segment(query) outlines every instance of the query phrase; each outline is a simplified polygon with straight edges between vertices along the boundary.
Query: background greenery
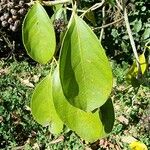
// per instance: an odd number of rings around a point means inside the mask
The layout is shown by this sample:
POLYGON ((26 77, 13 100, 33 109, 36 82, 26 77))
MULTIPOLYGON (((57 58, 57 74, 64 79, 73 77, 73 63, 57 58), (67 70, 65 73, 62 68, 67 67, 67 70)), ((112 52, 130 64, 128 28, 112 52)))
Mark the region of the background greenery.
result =
MULTIPOLYGON (((0 54, 1 58, 0 63, 0 149, 23 149, 27 150, 32 149, 54 149, 58 150, 65 149, 71 150, 72 149, 115 149, 128 149, 128 139, 133 138, 143 142, 150 148, 150 141, 149 137, 150 133, 150 88, 142 85, 139 89, 135 89, 128 85, 125 80, 125 76, 134 58, 129 40, 124 23, 123 21, 119 23, 104 29, 104 35, 102 40, 102 44, 106 50, 106 52, 109 57, 113 69, 114 81, 114 87, 111 96, 114 103, 116 119, 113 131, 108 137, 92 144, 85 143, 85 142, 72 132, 67 129, 61 135, 55 136, 50 134, 48 127, 44 128, 34 121, 30 111, 29 102, 35 85, 44 77, 48 74, 51 64, 43 65, 37 64, 26 55, 21 42, 21 36, 20 31, 13 33, 0 26, 0 54), (20 37, 19 39, 13 37, 20 37)), ((128 1, 128 11, 130 24, 139 54, 143 52, 145 44, 150 40, 150 9, 149 11, 150 4, 149 0, 142 1, 142 0, 128 1)), ((106 9, 108 10, 104 19, 107 24, 118 19, 121 17, 121 13, 116 9, 114 0, 108 0, 106 9)), ((90 21, 86 20, 89 24, 91 26, 95 28, 101 26, 103 21, 101 13, 101 8, 93 12, 96 20, 96 25, 93 25, 90 21)), ((100 1, 94 0, 81 0, 79 8, 88 7, 100 1)), ((150 71, 148 70, 145 75, 145 79, 147 82, 150 78, 150 71)), ((100 33, 100 30, 94 30, 98 37, 100 33)), ((148 53, 146 57, 148 60, 148 53)))

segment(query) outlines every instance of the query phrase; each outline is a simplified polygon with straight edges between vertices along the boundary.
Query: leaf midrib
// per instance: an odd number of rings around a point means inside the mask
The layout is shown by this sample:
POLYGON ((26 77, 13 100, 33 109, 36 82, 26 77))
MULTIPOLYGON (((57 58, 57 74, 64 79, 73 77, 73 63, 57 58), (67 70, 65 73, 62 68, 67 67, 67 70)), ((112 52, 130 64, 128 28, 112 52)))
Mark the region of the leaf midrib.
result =
MULTIPOLYGON (((77 23, 76 22, 76 17, 75 20, 77 31, 78 44, 79 42, 78 46, 79 44, 79 51, 80 55, 78 56, 82 56, 80 57, 80 62, 81 63, 77 64, 81 66, 81 69, 83 73, 81 74, 85 75, 83 77, 83 84, 85 85, 81 86, 84 88, 85 91, 86 84, 86 80, 85 76, 86 70, 84 70, 83 65, 82 66, 83 62, 82 55, 83 57, 84 56, 82 52, 82 48, 83 50, 80 40, 80 31, 77 23)), ((86 98, 85 97, 85 99, 86 99, 86 98)))

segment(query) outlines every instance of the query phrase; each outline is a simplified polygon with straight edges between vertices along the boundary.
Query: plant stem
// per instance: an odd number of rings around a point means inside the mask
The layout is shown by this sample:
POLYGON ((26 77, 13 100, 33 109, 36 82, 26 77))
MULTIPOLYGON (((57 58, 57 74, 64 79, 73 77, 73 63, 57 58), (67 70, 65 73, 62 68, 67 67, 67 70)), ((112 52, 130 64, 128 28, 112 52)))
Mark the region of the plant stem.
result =
MULTIPOLYGON (((71 0, 59 0, 55 1, 42 1, 41 4, 45 6, 52 6, 60 4, 71 3, 71 0)), ((32 5, 36 2, 34 1, 29 2, 31 3, 27 3, 27 5, 31 6, 32 5)))
POLYGON ((118 0, 116 0, 116 2, 118 6, 122 11, 123 9, 123 8, 118 0))
POLYGON ((82 13, 80 17, 84 18, 82 17, 86 16, 84 15, 89 12, 97 9, 103 5, 105 1, 106 0, 102 0, 102 2, 101 3, 97 3, 93 5, 93 6, 86 10, 84 10, 86 11, 82 13))
POLYGON ((118 6, 123 12, 123 14, 124 18, 127 31, 129 37, 133 52, 135 57, 138 70, 137 78, 138 80, 141 75, 143 73, 141 72, 141 68, 138 55, 134 40, 132 34, 132 33, 129 22, 128 18, 127 11, 125 4, 124 3, 122 7, 118 0, 116 0, 116 2, 118 6))
POLYGON ((126 8, 124 8, 124 18, 126 26, 130 41, 134 55, 136 59, 137 69, 138 67, 138 72, 137 79, 141 73, 141 68, 138 55, 135 44, 132 34, 132 33, 129 23, 127 12, 126 8))
POLYGON ((60 4, 71 3, 71 0, 58 0, 56 1, 42 1, 42 5, 43 4, 47 6, 51 6, 60 4))
POLYGON ((121 21, 124 19, 123 17, 113 22, 103 25, 102 26, 93 28, 93 30, 98 30, 99 29, 106 28, 121 21))
MULTIPOLYGON (((77 9, 76 11, 79 12, 84 13, 86 11, 84 10, 77 9)), ((65 8, 68 10, 73 11, 73 9, 68 7, 65 8)))
MULTIPOLYGON (((103 21, 102 25, 106 24, 105 23, 105 6, 103 6, 102 11, 102 17, 103 21)), ((99 36, 100 43, 102 40, 103 35, 104 31, 104 28, 101 28, 100 37, 99 36)))

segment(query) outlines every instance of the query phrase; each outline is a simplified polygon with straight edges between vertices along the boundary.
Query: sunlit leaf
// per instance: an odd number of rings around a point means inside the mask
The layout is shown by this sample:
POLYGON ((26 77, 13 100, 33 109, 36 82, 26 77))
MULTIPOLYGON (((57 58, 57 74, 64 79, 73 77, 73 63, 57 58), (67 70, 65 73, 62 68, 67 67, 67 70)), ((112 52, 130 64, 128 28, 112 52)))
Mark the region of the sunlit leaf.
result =
MULTIPOLYGON (((136 61, 134 61, 126 76, 126 78, 127 82, 133 85, 134 86, 138 86, 139 84, 137 79, 136 79, 138 75, 138 70, 137 66, 136 61)), ((144 74, 146 70, 147 66, 147 64, 144 53, 139 56, 139 60, 141 68, 141 73, 144 74)))
POLYGON ((110 65, 106 56, 104 50, 100 44, 96 36, 86 23, 82 19, 76 15, 74 15, 69 28, 65 35, 61 50, 60 61, 60 78, 64 94, 67 99, 72 105, 81 109, 85 111, 91 111, 103 105, 107 100, 112 88, 112 74, 110 65))
POLYGON ((52 90, 51 76, 49 75, 43 79, 37 86, 33 94, 31 102, 31 107, 32 113, 34 117, 35 120, 39 123, 44 126, 50 125, 51 127, 50 129, 52 133, 58 134, 58 133, 62 131, 63 125, 62 121, 59 118, 57 114, 53 103, 52 90))
POLYGON ((26 16, 23 23, 22 32, 22 36, 24 45, 29 56, 36 61, 43 64, 47 63, 53 56, 55 49, 56 45, 54 28, 50 19, 46 12, 39 2, 36 2, 29 11, 26 16))
POLYGON ((53 92, 54 104, 57 112, 62 121, 72 130, 76 132, 80 137, 87 141, 92 142, 93 142, 105 136, 112 130, 114 119, 114 114, 112 102, 109 100, 100 108, 100 112, 98 108, 98 110, 92 113, 93 112, 86 112, 73 106, 68 102, 63 94, 62 88, 60 82, 59 74, 58 72, 58 68, 54 71, 53 78, 53 92))

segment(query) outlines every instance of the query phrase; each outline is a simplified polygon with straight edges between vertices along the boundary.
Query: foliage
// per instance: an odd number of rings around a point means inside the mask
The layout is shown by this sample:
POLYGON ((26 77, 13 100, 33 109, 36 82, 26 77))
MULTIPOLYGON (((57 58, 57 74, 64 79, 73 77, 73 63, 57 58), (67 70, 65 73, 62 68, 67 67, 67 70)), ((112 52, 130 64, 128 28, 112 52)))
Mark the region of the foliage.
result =
MULTIPOLYGON (((39 77, 40 82, 47 75, 49 74, 50 64, 44 65, 40 65, 38 64, 34 65, 25 61, 20 62, 12 60, 6 62, 0 61, 0 86, 1 90, 0 97, 0 116, 1 120, 0 133, 1 142, 0 149, 12 149, 20 146, 24 146, 22 148, 30 149, 34 149, 37 144, 40 149, 54 149, 58 150, 65 149, 79 149, 83 150, 86 147, 95 147, 98 149, 107 149, 102 147, 106 144, 101 144, 97 142, 92 145, 88 145, 82 141, 79 137, 72 132, 67 129, 59 136, 52 136, 48 127, 43 127, 34 121, 30 110, 28 106, 30 106, 30 99, 33 92, 33 88, 26 85, 20 78, 24 80, 29 80, 33 85, 37 85, 38 80, 34 77, 39 77)), ((149 88, 141 86, 138 93, 134 92, 132 88, 128 88, 128 86, 124 84, 126 71, 129 65, 124 63, 120 65, 113 61, 113 74, 116 81, 112 94, 114 95, 112 98, 114 104, 115 114, 116 118, 112 133, 105 140, 104 138, 105 142, 109 148, 109 145, 118 146, 122 149, 128 150, 128 145, 123 139, 123 137, 132 136, 138 140, 146 144, 148 148, 150 147, 149 138, 149 120, 148 120, 150 112, 149 111, 149 88), (121 116, 124 116, 128 120, 127 125, 119 119, 117 119, 121 116)))
MULTIPOLYGON (((62 39, 61 47, 58 65, 59 69, 58 76, 56 73, 54 77, 57 76, 57 78, 53 80, 58 82, 52 82, 51 73, 39 84, 35 90, 32 98, 31 105, 32 112, 36 120, 43 125, 50 125, 52 132, 56 133, 61 132, 62 122, 63 122, 84 139, 90 142, 93 142, 109 133, 113 127, 114 115, 113 107, 112 102, 107 100, 111 91, 112 87, 112 75, 110 66, 104 51, 97 38, 93 32, 87 24, 73 11, 65 34, 62 39), (108 121, 104 119, 107 114, 109 118, 108 121), (65 103, 67 100, 71 105, 65 103), (63 91, 62 92, 58 96, 59 91, 63 91), (86 42, 88 36, 89 40, 86 42), (77 113, 78 115, 73 115, 77 113), (62 87, 62 90, 59 89, 62 87), (62 100, 62 104, 60 103, 62 100), (83 127, 83 123, 85 124, 83 127)), ((54 53, 55 47, 55 39, 54 30, 49 18, 41 4, 38 2, 36 2, 29 11, 26 16, 23 25, 22 32, 23 38, 23 42, 29 55, 34 59, 39 62, 44 64, 50 60, 51 60, 54 53)))
MULTIPOLYGON (((150 103, 149 102, 149 87, 140 86, 140 88, 138 89, 131 86, 128 86, 128 84, 125 84, 126 73, 127 69, 127 64, 123 63, 123 66, 117 65, 114 66, 114 74, 116 77, 116 85, 114 85, 114 89, 112 95, 114 95, 114 99, 113 100, 114 104, 114 108, 116 112, 116 119, 113 131, 111 136, 113 137, 120 136, 121 139, 118 141, 122 141, 122 147, 124 150, 128 142, 126 143, 123 138, 125 137, 128 139, 129 136, 131 136, 140 141, 141 141, 146 144, 148 148, 150 147, 149 136, 149 113, 150 115, 149 107, 150 103), (122 80, 120 80, 120 76, 123 76, 122 80), (122 112, 119 110, 123 110, 122 112)), ((148 79, 149 77, 149 73, 146 75, 148 79)))
POLYGON ((62 48, 61 46, 60 63, 60 78, 62 86, 63 91, 65 96, 72 105, 85 111, 92 111, 97 108, 103 105, 106 101, 111 91, 112 85, 112 74, 110 66, 104 51, 97 38, 85 22, 80 18, 76 15, 73 15, 70 26, 64 38, 62 48))
POLYGON ((43 64, 47 63, 50 59, 52 59, 55 49, 56 45, 54 29, 52 25, 52 23, 43 7, 38 3, 34 4, 31 9, 27 14, 24 20, 23 25, 22 37, 24 45, 27 51, 28 55, 34 59, 36 61, 43 64))
MULTIPOLYGON (((12 61, 5 63, 1 60, 1 77, 0 84, 1 88, 0 99, 1 99, 0 104, 1 109, 0 107, 1 124, 0 131, 1 143, 0 147, 8 149, 16 146, 21 145, 20 146, 25 144, 24 142, 33 134, 35 134, 35 130, 39 129, 39 133, 43 134, 45 129, 44 129, 34 122, 33 119, 28 119, 31 115, 30 113, 30 109, 28 109, 29 101, 25 100, 26 99, 31 95, 32 88, 29 88, 29 87, 22 84, 20 79, 27 79, 28 77, 33 80, 32 81, 34 84, 33 76, 41 71, 42 67, 36 67, 36 69, 33 68, 35 67, 30 65, 26 62, 19 63, 17 62, 12 62, 12 61)), ((42 74, 42 76, 44 75, 46 74, 42 74)))
POLYGON ((62 120, 68 127, 74 131, 80 136, 84 139, 88 141, 93 141, 97 138, 103 137, 104 136, 111 131, 114 121, 114 115, 112 102, 110 99, 99 109, 101 110, 97 110, 93 113, 89 112, 88 113, 83 111, 82 110, 75 107, 74 107, 68 103, 63 93, 60 82, 59 76, 58 67, 57 67, 54 73, 53 78, 53 86, 54 96, 53 94, 54 99, 54 103, 56 110, 58 113, 58 114, 62 120), (100 118, 99 119, 99 114, 102 117, 100 118), (107 120, 105 120, 105 117, 107 117, 107 120))
POLYGON ((32 113, 36 121, 42 125, 45 126, 49 125, 50 122, 51 124, 50 129, 52 133, 53 133, 57 134, 61 132, 63 128, 63 124, 61 120, 59 118, 57 114, 53 103, 52 86, 52 82, 50 74, 42 80, 37 86, 33 94, 31 104, 32 113), (46 109, 49 108, 51 109, 46 109))
MULTIPOLYGON (((129 3, 127 4, 129 20, 132 32, 137 49, 137 52, 140 54, 144 52, 145 46, 148 41, 150 41, 150 37, 149 33, 150 23, 149 16, 150 12, 149 7, 149 1, 147 0, 144 1, 140 0, 132 0, 134 1, 129 1, 129 3)), ((103 44, 105 49, 109 51, 106 52, 114 59, 119 63, 123 62, 121 61, 126 61, 130 63, 131 64, 132 63, 133 55, 129 39, 129 37, 127 34, 126 29, 123 22, 118 22, 112 26, 105 29, 105 36, 103 36, 102 44, 103 44)), ((112 8, 111 15, 109 11, 107 15, 106 13, 106 23, 111 20, 112 21, 119 19, 121 16, 120 12, 114 8, 112 8)))
POLYGON ((50 129, 47 127, 43 127, 34 121, 31 112, 29 105, 30 101, 29 102, 33 90, 33 86, 31 88, 29 83, 33 83, 31 84, 34 85, 45 76, 49 74, 50 64, 43 66, 38 64, 36 65, 32 65, 24 61, 20 63, 12 60, 10 60, 7 62, 0 61, 0 86, 1 90, 0 95, 0 141, 1 139, 0 145, 0 149, 4 150, 7 149, 15 149, 19 147, 23 149, 34 149, 35 145, 39 145, 37 146, 44 149, 50 147, 53 149, 61 149, 66 147, 71 149, 75 146, 77 149, 83 147, 76 135, 75 135, 67 130, 63 134, 64 137, 62 142, 57 145, 48 143, 54 140, 59 136, 55 137, 50 134, 50 129), (27 80, 30 82, 26 85, 27 80))
MULTIPOLYGON (((31 115, 31 111, 29 105, 29 101, 33 88, 36 84, 38 82, 49 74, 49 70, 53 71, 56 65, 49 63, 44 66, 37 64, 25 55, 22 56, 22 45, 18 39, 21 40, 20 33, 11 34, 10 32, 5 33, 0 25, 0 55, 3 60, 3 56, 8 58, 1 62, 0 71, 0 86, 2 92, 0 94, 0 149, 7 149, 18 148, 17 146, 22 146, 19 148, 29 149, 85 149, 85 147, 95 149, 121 149, 128 150, 131 137, 146 144, 149 150, 150 147, 149 136, 149 124, 150 122, 149 117, 150 113, 149 102, 149 80, 150 76, 149 71, 149 63, 147 66, 148 71, 146 70, 143 77, 139 80, 141 85, 135 88, 131 87, 126 81, 126 76, 133 63, 137 71, 137 67, 133 61, 134 59, 130 43, 123 20, 122 20, 114 24, 107 26, 104 30, 102 38, 102 43, 107 55, 111 60, 111 64, 113 72, 114 81, 112 95, 111 93, 111 98, 114 104, 115 114, 116 118, 113 130, 109 136, 92 144, 87 144, 74 133, 65 127, 63 131, 62 135, 53 136, 51 133, 52 132, 51 127, 42 127, 34 121, 31 115), (17 62, 9 58, 12 56, 19 61, 17 62), (7 50, 11 48, 11 52, 7 50)), ((144 56, 148 64, 150 59, 148 51, 150 35, 150 27, 149 16, 150 12, 149 7, 149 0, 141 1, 143 0, 133 0, 127 2, 128 15, 131 29, 139 56, 144 52, 144 56)), ((101 7, 95 10, 87 12, 84 18, 87 24, 91 27, 98 37, 99 37, 101 30, 101 26, 117 20, 122 17, 122 13, 114 0, 107 0, 105 3, 105 17, 103 17, 101 7)), ((55 57, 58 58, 60 46, 66 29, 66 25, 70 16, 70 12, 69 8, 65 13, 67 16, 59 18, 52 17, 56 33, 57 46, 56 48, 55 57)), ((96 0, 81 0, 78 4, 78 9, 86 10, 95 4, 100 2, 96 0)), ((50 17, 60 5, 53 10, 51 15, 51 8, 46 9, 50 17)), ((65 122, 70 120, 60 115, 65 122)), ((55 107, 57 107, 59 103, 55 103, 55 107)), ((73 106, 67 102, 67 105, 73 106)), ((73 130, 72 126, 68 126, 73 130)), ((65 112, 65 109, 61 110, 65 112)), ((81 12, 77 13, 80 15, 81 12)), ((70 5, 67 6, 71 8, 70 5)))

